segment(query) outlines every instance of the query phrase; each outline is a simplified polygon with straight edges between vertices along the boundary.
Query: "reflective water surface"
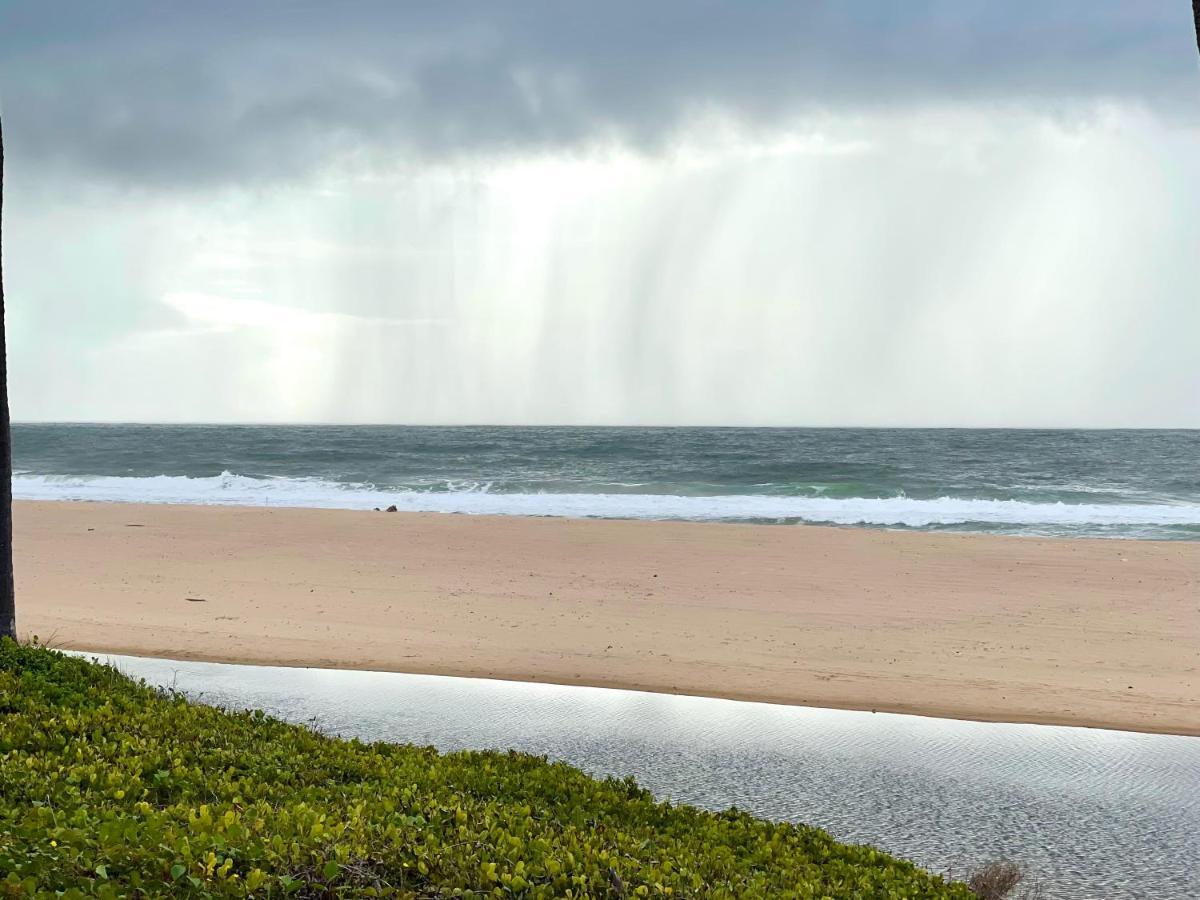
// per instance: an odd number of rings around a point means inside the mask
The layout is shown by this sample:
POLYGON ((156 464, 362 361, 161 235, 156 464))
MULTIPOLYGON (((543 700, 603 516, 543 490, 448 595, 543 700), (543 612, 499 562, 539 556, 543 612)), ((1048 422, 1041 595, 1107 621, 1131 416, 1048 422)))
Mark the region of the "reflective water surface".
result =
POLYGON ((984 723, 795 707, 592 688, 385 673, 242 666, 104 656, 127 673, 222 706, 259 708, 289 721, 311 721, 327 732, 366 739, 434 745, 446 751, 470 748, 514 748, 567 761, 595 774, 631 775, 658 796, 714 809, 735 805, 768 818, 818 824, 842 840, 875 844, 932 870, 959 874, 988 859, 1005 857, 1019 862, 1039 879, 1046 898, 1200 898, 1200 739, 1062 727, 984 723))

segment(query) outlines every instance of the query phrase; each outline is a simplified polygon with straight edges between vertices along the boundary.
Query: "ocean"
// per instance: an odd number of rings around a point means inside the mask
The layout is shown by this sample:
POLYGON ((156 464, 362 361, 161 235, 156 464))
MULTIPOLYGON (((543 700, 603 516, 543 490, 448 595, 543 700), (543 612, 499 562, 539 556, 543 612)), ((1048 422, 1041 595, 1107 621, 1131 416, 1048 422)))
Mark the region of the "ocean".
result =
POLYGON ((407 426, 14 424, 14 496, 19 499, 108 501, 370 509, 395 505, 402 510, 474 514, 561 516, 833 525, 1071 537, 1200 540, 1200 431, 498 427, 413 427, 407 426))

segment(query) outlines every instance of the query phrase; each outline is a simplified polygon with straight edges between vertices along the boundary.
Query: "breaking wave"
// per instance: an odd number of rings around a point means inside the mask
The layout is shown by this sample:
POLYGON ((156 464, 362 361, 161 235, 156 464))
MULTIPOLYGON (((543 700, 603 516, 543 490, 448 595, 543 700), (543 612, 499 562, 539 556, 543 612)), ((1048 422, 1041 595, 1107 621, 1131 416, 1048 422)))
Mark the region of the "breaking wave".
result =
POLYGON ((347 484, 309 478, 256 478, 225 472, 216 477, 157 476, 147 477, 14 475, 14 497, 22 499, 366 509, 396 505, 399 510, 467 514, 729 521, 799 521, 816 523, 914 527, 980 525, 1040 527, 1121 526, 1200 526, 1200 504, 1067 503, 945 497, 934 499, 751 495, 686 496, 670 494, 606 493, 507 493, 490 490, 488 485, 462 485, 445 490, 384 489, 368 484, 347 484))

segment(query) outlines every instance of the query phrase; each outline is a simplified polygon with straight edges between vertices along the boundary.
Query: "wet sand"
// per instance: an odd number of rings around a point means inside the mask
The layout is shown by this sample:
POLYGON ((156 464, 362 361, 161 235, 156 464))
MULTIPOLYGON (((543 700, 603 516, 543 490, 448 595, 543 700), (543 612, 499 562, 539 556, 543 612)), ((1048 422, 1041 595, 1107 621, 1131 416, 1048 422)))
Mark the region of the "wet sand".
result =
POLYGON ((382 670, 605 686, 773 702, 1002 721, 1051 723, 1200 735, 1200 543, 1038 539, 825 528, 126 504, 16 502, 14 506, 19 631, 64 648, 183 659, 382 670))

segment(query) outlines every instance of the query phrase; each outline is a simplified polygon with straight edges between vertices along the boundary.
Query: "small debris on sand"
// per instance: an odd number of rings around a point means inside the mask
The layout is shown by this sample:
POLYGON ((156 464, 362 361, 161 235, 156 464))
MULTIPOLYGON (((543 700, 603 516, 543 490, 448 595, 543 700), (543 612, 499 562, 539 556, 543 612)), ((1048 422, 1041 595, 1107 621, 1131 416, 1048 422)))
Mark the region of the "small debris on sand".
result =
POLYGON ((190 597, 185 598, 187 602, 207 602, 206 598, 190 597))

